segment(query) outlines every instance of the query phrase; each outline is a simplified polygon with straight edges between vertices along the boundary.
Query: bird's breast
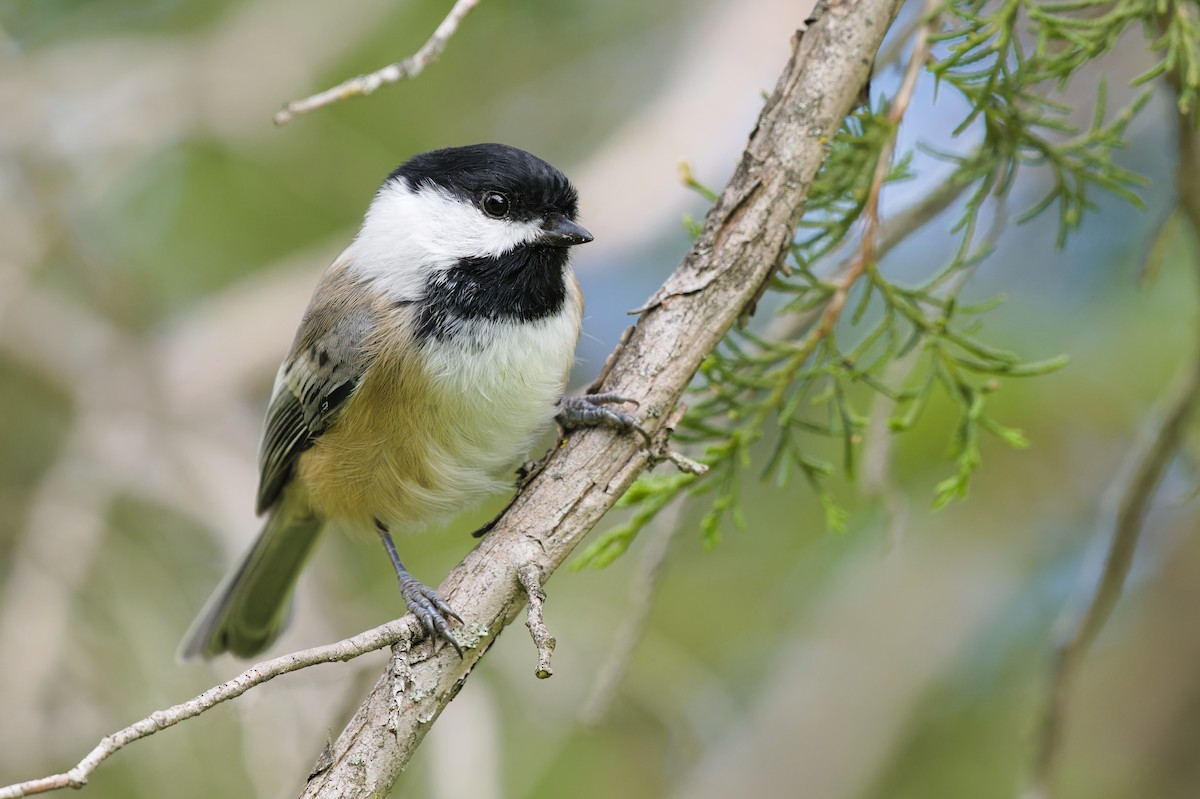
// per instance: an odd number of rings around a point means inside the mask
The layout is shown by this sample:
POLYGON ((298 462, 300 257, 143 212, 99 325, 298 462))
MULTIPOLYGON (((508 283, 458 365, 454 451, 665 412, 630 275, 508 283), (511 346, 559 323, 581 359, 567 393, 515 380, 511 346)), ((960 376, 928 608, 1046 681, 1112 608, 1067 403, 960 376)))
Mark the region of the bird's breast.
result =
POLYGON ((450 336, 413 339, 410 320, 380 331, 373 361, 339 419, 301 456, 297 470, 315 511, 326 518, 356 526, 370 526, 376 518, 393 528, 425 524, 464 510, 487 494, 512 485, 512 475, 505 472, 525 457, 536 438, 549 428, 572 362, 580 324, 580 305, 572 301, 558 314, 530 322, 479 319, 459 320, 450 336))

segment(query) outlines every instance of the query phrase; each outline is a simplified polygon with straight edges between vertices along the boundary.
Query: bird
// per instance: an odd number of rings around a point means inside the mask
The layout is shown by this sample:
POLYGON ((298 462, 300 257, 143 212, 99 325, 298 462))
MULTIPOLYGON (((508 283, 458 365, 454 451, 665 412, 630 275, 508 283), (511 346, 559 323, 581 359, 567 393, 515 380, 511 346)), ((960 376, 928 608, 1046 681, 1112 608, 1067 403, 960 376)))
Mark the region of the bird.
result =
POLYGON ((450 628, 463 620, 437 592, 412 576, 401 560, 391 532, 439 524, 513 482, 503 478, 556 421, 566 428, 601 425, 644 433, 633 414, 616 407, 635 400, 612 393, 563 397, 583 319, 583 297, 569 262, 571 248, 594 240, 578 222, 578 192, 562 172, 536 156, 510 145, 488 143, 431 150, 414 156, 390 172, 370 202, 357 235, 320 278, 274 382, 260 446, 257 512, 266 519, 256 541, 218 586, 186 634, 179 650, 180 659, 211 658, 226 652, 247 659, 272 645, 287 625, 295 584, 320 535, 328 528, 377 534, 392 564, 404 602, 434 639, 445 639, 462 655, 450 628))

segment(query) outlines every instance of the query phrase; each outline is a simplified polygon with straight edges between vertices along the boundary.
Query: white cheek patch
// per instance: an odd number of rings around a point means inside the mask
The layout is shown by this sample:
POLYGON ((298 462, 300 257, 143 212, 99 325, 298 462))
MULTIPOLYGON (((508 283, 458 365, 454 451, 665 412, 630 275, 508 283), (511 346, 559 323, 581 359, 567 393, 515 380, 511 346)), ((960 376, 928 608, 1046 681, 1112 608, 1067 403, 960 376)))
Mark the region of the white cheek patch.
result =
POLYGON ((510 252, 518 246, 532 242, 541 234, 540 221, 519 222, 489 217, 470 203, 461 200, 436 187, 426 185, 414 195, 406 192, 409 203, 416 204, 421 210, 420 224, 414 229, 414 237, 427 249, 450 258, 495 258, 510 252))
POLYGON ((432 184, 413 191, 402 181, 391 181, 381 189, 372 202, 358 236, 345 253, 357 273, 381 283, 393 297, 417 299, 431 271, 450 269, 462 259, 499 257, 541 235, 540 221, 518 222, 488 217, 472 204, 457 198, 432 184))

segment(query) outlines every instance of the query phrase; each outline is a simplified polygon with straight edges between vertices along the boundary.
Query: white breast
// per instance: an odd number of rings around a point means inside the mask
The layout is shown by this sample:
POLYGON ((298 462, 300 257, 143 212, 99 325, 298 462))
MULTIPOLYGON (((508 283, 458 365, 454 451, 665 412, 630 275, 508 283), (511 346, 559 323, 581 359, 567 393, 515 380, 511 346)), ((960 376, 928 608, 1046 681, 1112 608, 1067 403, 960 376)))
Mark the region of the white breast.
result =
POLYGON ((580 322, 578 306, 569 301, 561 314, 530 322, 474 320, 464 323, 451 338, 428 340, 429 374, 437 390, 443 393, 449 404, 466 412, 471 421, 460 428, 473 451, 471 458, 492 473, 524 458, 533 440, 550 426, 574 357, 580 322))
POLYGON ((553 426, 556 402, 562 394, 573 357, 579 329, 580 308, 569 301, 561 314, 532 322, 472 320, 458 329, 453 337, 427 339, 425 369, 432 402, 423 405, 421 429, 411 429, 412 440, 382 443, 383 449, 367 457, 377 464, 365 481, 374 516, 401 530, 449 519, 496 491, 512 490, 515 467, 530 454, 531 445, 553 426), (414 447, 424 467, 418 473, 400 465, 412 462, 414 447))

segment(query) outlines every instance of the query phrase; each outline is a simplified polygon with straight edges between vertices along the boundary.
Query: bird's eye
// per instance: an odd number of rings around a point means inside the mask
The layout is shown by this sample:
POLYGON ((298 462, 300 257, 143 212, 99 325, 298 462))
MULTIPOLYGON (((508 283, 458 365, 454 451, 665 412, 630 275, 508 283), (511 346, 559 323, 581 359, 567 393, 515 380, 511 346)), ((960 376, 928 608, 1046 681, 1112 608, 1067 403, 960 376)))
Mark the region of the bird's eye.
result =
POLYGON ((501 193, 492 191, 484 194, 482 200, 482 208, 486 214, 494 218, 502 218, 508 215, 510 204, 508 197, 501 193))

